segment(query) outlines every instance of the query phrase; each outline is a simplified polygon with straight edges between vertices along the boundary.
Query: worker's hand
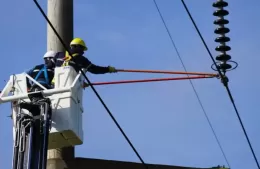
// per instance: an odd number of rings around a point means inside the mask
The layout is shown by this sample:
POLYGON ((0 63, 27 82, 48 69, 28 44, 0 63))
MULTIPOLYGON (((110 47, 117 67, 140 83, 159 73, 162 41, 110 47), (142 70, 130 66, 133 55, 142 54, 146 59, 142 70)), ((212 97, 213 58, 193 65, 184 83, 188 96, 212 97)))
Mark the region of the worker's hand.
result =
POLYGON ((82 86, 85 91, 85 88, 89 87, 89 84, 84 81, 82 85, 82 86))
POLYGON ((109 73, 116 73, 117 71, 115 67, 109 66, 108 65, 109 73))

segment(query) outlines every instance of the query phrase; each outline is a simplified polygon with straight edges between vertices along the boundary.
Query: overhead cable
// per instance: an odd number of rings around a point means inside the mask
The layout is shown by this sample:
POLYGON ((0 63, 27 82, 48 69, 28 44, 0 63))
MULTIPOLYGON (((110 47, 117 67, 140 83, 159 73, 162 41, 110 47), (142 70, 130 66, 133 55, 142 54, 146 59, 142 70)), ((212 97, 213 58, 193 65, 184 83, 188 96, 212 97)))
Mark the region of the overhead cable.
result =
MULTIPOLYGON (((199 96, 197 91, 196 90, 192 81, 190 79, 189 81, 190 83, 196 96, 202 110, 205 116, 212 131, 216 140, 226 162, 229 167, 231 167, 230 166, 224 151, 217 136, 212 124, 211 121, 210 121, 205 109, 199 96)), ((154 3, 159 14, 162 21, 170 39, 174 48, 185 71, 186 73, 187 71, 186 67, 185 65, 180 54, 174 41, 172 36, 164 19, 164 18, 161 13, 160 8, 159 8, 157 3, 156 0, 153 0, 154 3)), ((188 75, 187 75, 188 77, 190 76, 188 75)))
POLYGON ((184 0, 181 0, 182 3, 185 9, 197 32, 205 47, 216 68, 218 72, 221 77, 223 83, 227 91, 227 92, 232 104, 235 111, 238 119, 243 131, 249 146, 255 161, 258 168, 259 169, 260 169, 260 166, 256 156, 253 148, 250 141, 244 126, 237 108, 233 97, 228 85, 227 82, 224 82, 226 78, 222 73, 219 67, 213 57, 213 56, 210 51, 202 35, 201 34, 200 30, 198 29, 197 25, 192 16, 184 0))

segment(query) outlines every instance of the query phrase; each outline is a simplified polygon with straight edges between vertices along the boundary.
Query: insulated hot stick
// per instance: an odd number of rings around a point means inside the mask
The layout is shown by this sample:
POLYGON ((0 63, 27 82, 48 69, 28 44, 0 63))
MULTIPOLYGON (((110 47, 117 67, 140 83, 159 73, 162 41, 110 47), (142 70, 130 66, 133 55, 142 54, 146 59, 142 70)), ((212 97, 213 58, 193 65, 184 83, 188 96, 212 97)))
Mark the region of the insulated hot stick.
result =
POLYGON ((204 75, 216 77, 220 76, 218 74, 210 73, 194 72, 188 72, 174 71, 170 71, 154 70, 140 70, 124 69, 117 69, 118 72, 129 72, 144 73, 154 73, 169 74, 179 74, 194 75, 204 75))
MULTIPOLYGON (((133 83, 150 82, 166 81, 181 80, 195 79, 210 78, 214 78, 213 76, 201 75, 200 76, 186 77, 169 78, 157 78, 151 79, 135 80, 125 80, 119 81, 103 82, 98 82, 90 83, 93 85, 101 85, 116 84, 133 83)), ((89 85, 90 84, 84 83, 83 87, 88 87, 89 85)))
MULTIPOLYGON (((93 85, 99 85, 118 84, 133 83, 152 82, 166 81, 181 80, 195 79, 210 78, 219 77, 218 74, 209 73, 193 72, 186 72, 170 71, 152 70, 141 70, 123 69, 117 69, 118 72, 127 72, 146 73, 152 73, 171 74, 183 74, 198 75, 196 76, 183 77, 167 78, 155 78, 151 79, 133 80, 126 80, 118 81, 104 82, 100 82, 90 83, 93 85)), ((89 86, 89 84, 88 83, 84 83, 83 86, 84 88, 89 86)))

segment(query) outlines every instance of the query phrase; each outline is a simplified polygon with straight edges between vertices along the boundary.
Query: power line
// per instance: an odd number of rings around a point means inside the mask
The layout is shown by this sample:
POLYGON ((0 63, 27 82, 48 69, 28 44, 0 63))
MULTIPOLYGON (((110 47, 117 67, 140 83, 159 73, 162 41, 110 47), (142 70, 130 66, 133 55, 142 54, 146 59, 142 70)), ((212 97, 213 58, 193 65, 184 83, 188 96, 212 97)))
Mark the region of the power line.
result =
MULTIPOLYGON (((109 109, 100 96, 96 90, 93 86, 92 84, 85 74, 80 68, 81 73, 87 81, 89 85, 93 91, 100 101, 101 103, 116 125, 121 132, 123 136, 124 136, 128 143, 131 147, 139 159, 145 167, 147 169, 148 169, 148 166, 144 161, 135 148, 128 137, 127 136, 117 121, 114 117, 109 109)), ((37 7, 40 11, 43 16, 46 20, 55 33, 58 38, 64 47, 68 52, 71 57, 72 55, 69 49, 52 24, 46 15, 41 7, 37 1, 38 0, 33 0, 37 7)), ((77 67, 79 68, 79 67, 75 61, 73 57, 71 59, 75 62, 77 67)))
MULTIPOLYGON (((242 128, 248 143, 252 153, 255 161, 259 169, 260 169, 260 166, 257 159, 254 151, 249 139, 246 131, 242 121, 239 114, 238 110, 235 104, 234 99, 229 88, 227 83, 225 84, 224 82, 225 89, 226 87, 227 92, 232 104, 238 118, 241 126, 242 128)), ((197 32, 204 45, 216 67, 222 79, 225 79, 224 75, 222 73, 216 63, 216 62, 213 57, 207 45, 198 28, 189 10, 184 1, 185 0, 181 0, 182 3, 185 9, 197 32)))
MULTIPOLYGON (((205 116, 212 131, 219 146, 223 155, 228 166, 230 169, 230 166, 226 156, 222 147, 219 140, 213 127, 210 121, 205 109, 199 96, 198 93, 195 88, 193 83, 189 78, 189 81, 191 85, 196 96, 202 110, 205 116)), ((185 71, 187 72, 186 66, 185 65, 180 54, 174 41, 171 34, 165 21, 157 4, 156 0, 153 0, 154 3, 160 16, 160 17, 169 36, 173 46, 185 71)), ((187 76, 189 76, 188 74, 187 76)))

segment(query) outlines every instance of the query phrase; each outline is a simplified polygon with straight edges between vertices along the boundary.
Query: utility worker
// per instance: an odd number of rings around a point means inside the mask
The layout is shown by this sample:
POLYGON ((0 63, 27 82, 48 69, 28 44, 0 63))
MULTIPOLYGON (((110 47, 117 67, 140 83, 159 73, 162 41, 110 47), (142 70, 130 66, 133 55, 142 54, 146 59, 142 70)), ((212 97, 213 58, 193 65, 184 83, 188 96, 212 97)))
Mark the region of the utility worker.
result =
MULTIPOLYGON (((35 67, 26 73, 30 76, 31 76, 34 80, 38 82, 43 86, 48 89, 52 88, 51 81, 52 81, 54 77, 55 61, 54 56, 55 58, 56 52, 52 51, 47 51, 43 57, 45 63, 35 66, 35 67)), ((28 88, 29 87, 31 87, 31 91, 39 90, 43 90, 36 84, 29 84, 28 88)))
POLYGON ((67 66, 71 66, 78 72, 83 68, 90 72, 94 74, 98 74, 113 73, 117 72, 115 68, 110 66, 106 67, 98 66, 90 62, 87 58, 83 56, 85 50, 86 52, 88 49, 85 43, 82 39, 78 38, 76 38, 72 40, 70 44, 70 51, 72 55, 73 59, 71 59, 71 57, 68 52, 58 52, 56 56, 55 57, 56 63, 56 67, 67 66))

